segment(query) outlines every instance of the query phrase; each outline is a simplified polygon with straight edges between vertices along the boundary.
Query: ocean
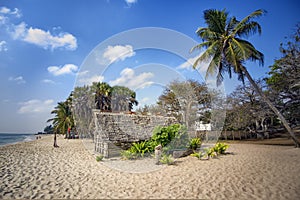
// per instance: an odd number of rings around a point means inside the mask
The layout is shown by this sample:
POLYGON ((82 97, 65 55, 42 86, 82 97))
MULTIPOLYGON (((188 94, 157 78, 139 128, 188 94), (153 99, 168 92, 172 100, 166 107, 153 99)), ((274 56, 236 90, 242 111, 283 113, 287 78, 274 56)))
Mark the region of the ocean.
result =
POLYGON ((36 136, 33 134, 28 134, 17 133, 19 134, 13 133, 0 133, 0 146, 3 146, 9 144, 14 144, 16 143, 30 141, 35 140, 36 136))

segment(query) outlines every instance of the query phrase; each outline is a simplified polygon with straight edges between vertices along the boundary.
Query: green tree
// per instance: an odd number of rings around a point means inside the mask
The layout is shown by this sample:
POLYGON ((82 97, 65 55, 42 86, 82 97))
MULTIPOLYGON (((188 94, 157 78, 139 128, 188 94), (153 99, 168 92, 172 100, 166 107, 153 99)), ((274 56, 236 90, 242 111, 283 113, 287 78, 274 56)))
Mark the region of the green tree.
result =
POLYGON ((91 86, 93 91, 95 92, 95 99, 96 109, 100 109, 102 111, 111 111, 111 96, 112 88, 108 83, 102 82, 94 82, 92 86, 91 86))
POLYGON ((54 147, 58 147, 56 138, 56 134, 66 134, 69 128, 73 128, 74 124, 73 116, 71 110, 70 105, 69 107, 69 102, 65 101, 66 102, 59 102, 58 104, 52 112, 50 113, 55 115, 54 118, 49 119, 47 122, 51 122, 53 123, 54 133, 54 147))
POLYGON ((257 10, 244 18, 240 21, 235 18, 237 17, 229 17, 227 12, 224 10, 220 11, 214 9, 204 10, 204 19, 207 26, 199 28, 196 32, 199 37, 204 41, 191 49, 192 50, 206 48, 203 54, 198 57, 193 65, 195 69, 201 62, 209 60, 209 65, 206 73, 206 77, 215 74, 217 71, 217 84, 220 84, 223 80, 223 74, 228 73, 231 79, 232 71, 238 75, 238 79, 244 82, 245 75, 257 92, 273 111, 274 111, 285 127, 294 141, 296 147, 300 147, 300 143, 286 120, 276 107, 271 102, 255 82, 244 65, 246 61, 258 61, 262 66, 264 62, 264 57, 262 53, 255 48, 251 43, 243 39, 244 38, 256 33, 261 33, 261 27, 259 23, 253 20, 256 18, 261 16, 266 12, 263 10, 257 10))
MULTIPOLYGON (((256 92, 253 86, 248 82, 246 82, 245 85, 241 85, 237 86, 235 90, 228 96, 227 101, 227 106, 225 126, 225 130, 249 130, 250 132, 254 132, 259 130, 266 131, 268 127, 273 126, 275 121, 274 118, 274 113, 267 105, 267 104, 262 101, 260 97, 256 92)), ((264 82, 260 80, 255 82, 262 88, 267 88, 263 86, 264 82)), ((266 89, 264 92, 268 92, 266 89)))
POLYGON ((112 87, 112 93, 111 97, 112 101, 112 110, 115 111, 119 112, 122 111, 130 111, 132 110, 134 105, 138 105, 138 101, 136 99, 136 93, 127 87, 121 86, 116 86, 112 87))
POLYGON ((291 36, 290 41, 286 42, 286 44, 281 44, 280 50, 283 56, 279 59, 275 60, 274 65, 270 66, 270 70, 269 74, 270 76, 265 79, 269 87, 270 95, 275 103, 277 108, 281 110, 281 111, 285 117, 292 125, 297 126, 300 122, 300 81, 299 83, 300 77, 300 23, 298 23, 296 27, 295 33, 291 36))
POLYGON ((187 80, 189 81, 181 82, 176 80, 171 82, 163 92, 163 94, 158 98, 158 103, 167 114, 169 116, 175 117, 179 121, 177 122, 185 123, 186 127, 190 127, 194 125, 193 122, 195 121, 199 121, 199 115, 201 116, 200 118, 206 121, 210 121, 206 117, 210 116, 209 111, 212 96, 214 92, 209 92, 207 87, 204 83, 200 83, 196 81, 192 80, 187 80))
POLYGON ((51 124, 49 125, 44 128, 44 132, 47 134, 52 134, 53 132, 53 126, 51 124))

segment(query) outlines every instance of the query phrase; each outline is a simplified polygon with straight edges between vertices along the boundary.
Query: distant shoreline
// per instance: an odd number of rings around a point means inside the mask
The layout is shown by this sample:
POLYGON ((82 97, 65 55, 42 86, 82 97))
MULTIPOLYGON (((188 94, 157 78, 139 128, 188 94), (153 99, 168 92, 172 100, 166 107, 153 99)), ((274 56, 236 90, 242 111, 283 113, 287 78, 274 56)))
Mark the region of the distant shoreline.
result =
POLYGON ((0 145, 1 147, 4 146, 16 144, 25 142, 29 142, 34 140, 36 139, 36 135, 33 133, 0 133, 0 145))

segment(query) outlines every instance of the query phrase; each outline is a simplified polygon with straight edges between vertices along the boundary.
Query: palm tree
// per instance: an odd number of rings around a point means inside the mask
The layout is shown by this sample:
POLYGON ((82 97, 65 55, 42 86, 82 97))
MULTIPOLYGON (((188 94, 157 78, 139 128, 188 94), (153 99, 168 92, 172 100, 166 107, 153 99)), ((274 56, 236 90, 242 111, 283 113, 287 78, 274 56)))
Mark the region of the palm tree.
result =
POLYGON ((124 111, 132 111, 134 105, 138 105, 138 101, 136 99, 136 93, 132 90, 127 87, 123 86, 116 86, 112 87, 112 93, 111 97, 112 101, 112 110, 115 111, 119 112, 124 111))
POLYGON ((111 97, 112 87, 108 84, 104 82, 94 82, 92 86, 92 90, 94 90, 95 94, 95 99, 96 109, 100 109, 102 111, 111 111, 111 97))
POLYGON ((56 139, 56 134, 58 133, 62 134, 66 134, 67 131, 70 127, 70 129, 74 126, 74 122, 70 106, 67 104, 70 104, 66 101, 67 102, 59 102, 58 104, 52 112, 51 110, 51 114, 55 114, 55 117, 48 120, 47 122, 51 122, 52 121, 54 129, 54 147, 58 147, 56 139))
POLYGON ((251 84, 252 84, 256 91, 274 112, 287 130, 294 142, 296 147, 300 147, 300 143, 288 123, 279 111, 266 96, 254 81, 244 65, 246 61, 259 61, 259 64, 263 65, 264 61, 264 57, 262 53, 257 50, 251 43, 243 39, 243 37, 247 37, 253 34, 257 33, 261 34, 261 25, 252 19, 262 16, 266 11, 260 9, 255 11, 240 21, 233 17, 228 18, 228 13, 224 10, 220 11, 214 9, 204 10, 204 17, 207 27, 201 27, 196 32, 199 37, 204 41, 191 49, 192 50, 206 48, 203 54, 199 56, 193 65, 195 69, 198 65, 198 64, 204 61, 210 60, 210 62, 206 74, 206 78, 211 75, 217 72, 217 84, 219 85, 223 80, 223 74, 228 73, 231 79, 232 71, 238 75, 238 79, 244 83, 244 77, 245 75, 251 84))

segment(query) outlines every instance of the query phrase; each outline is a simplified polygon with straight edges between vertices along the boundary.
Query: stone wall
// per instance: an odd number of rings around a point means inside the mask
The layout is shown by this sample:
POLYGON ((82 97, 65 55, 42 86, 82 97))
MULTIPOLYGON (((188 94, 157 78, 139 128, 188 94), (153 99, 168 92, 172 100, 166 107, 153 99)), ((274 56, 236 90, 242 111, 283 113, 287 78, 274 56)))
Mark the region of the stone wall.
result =
POLYGON ((166 126, 175 123, 175 118, 170 117, 141 115, 131 114, 116 113, 100 112, 98 109, 93 111, 94 116, 95 130, 94 134, 95 140, 95 151, 102 154, 107 158, 108 157, 116 156, 120 150, 120 149, 113 144, 120 143, 126 143, 137 142, 143 140, 148 140, 152 135, 153 129, 157 126, 166 126))

